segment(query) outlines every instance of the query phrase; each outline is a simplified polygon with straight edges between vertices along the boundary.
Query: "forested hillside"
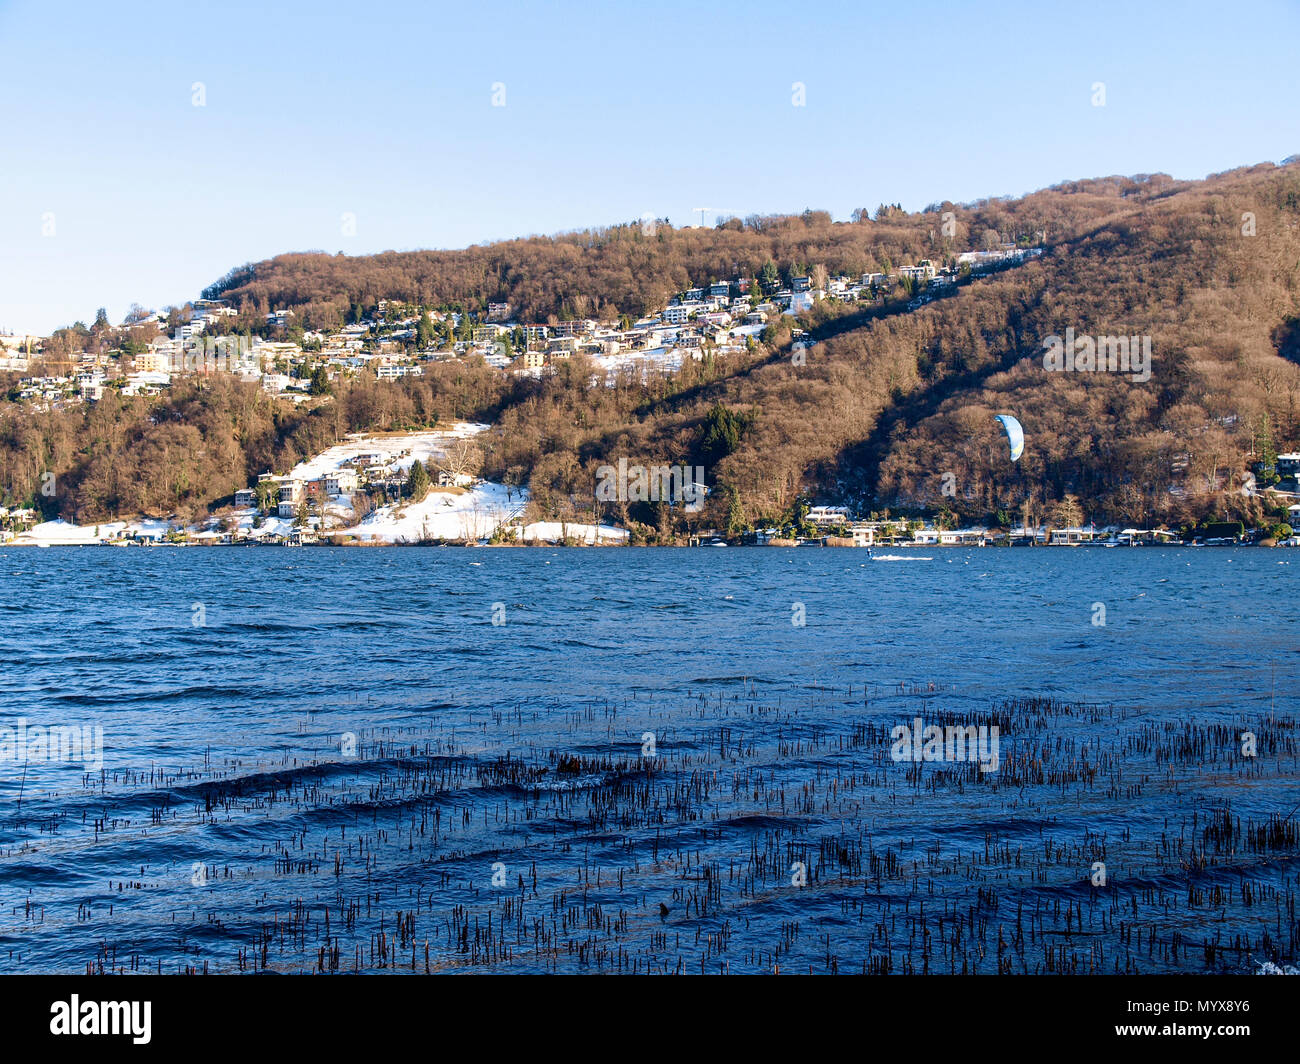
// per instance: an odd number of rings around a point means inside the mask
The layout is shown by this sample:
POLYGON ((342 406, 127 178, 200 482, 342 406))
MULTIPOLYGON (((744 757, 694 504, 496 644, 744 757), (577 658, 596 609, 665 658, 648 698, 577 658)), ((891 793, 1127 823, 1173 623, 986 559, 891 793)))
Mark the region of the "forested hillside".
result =
POLYGON ((1069 198, 1048 195, 1012 201, 990 200, 962 210, 951 204, 937 204, 917 215, 883 204, 873 214, 861 209, 856 222, 832 223, 827 212, 810 210, 800 215, 730 219, 713 228, 676 229, 666 224, 633 222, 596 230, 508 241, 456 251, 389 252, 360 258, 318 253, 289 254, 235 269, 203 293, 249 311, 251 321, 273 309, 293 309, 308 328, 334 328, 344 323, 356 306, 371 308, 381 298, 481 311, 490 302, 509 302, 519 321, 536 322, 594 316, 607 320, 661 309, 672 295, 696 284, 756 275, 769 263, 787 276, 820 264, 833 273, 861 274, 1005 240, 1028 244, 1063 227, 1082 224, 1098 209, 1092 196, 1069 198), (943 213, 956 215, 945 236, 943 213))
POLYGON ((1190 184, 1158 179, 1080 181, 1007 205, 1007 217, 1055 218, 1044 257, 969 285, 918 310, 881 316, 844 307, 821 311, 813 335, 827 337, 799 361, 782 345, 754 365, 728 369, 713 381, 646 404, 632 423, 610 426, 575 409, 508 411, 515 460, 534 469, 534 481, 554 491, 579 487, 603 454, 688 455, 702 438, 704 418, 717 403, 748 416, 737 447, 711 470, 748 523, 767 521, 788 510, 801 492, 868 510, 948 507, 957 519, 981 520, 1023 511, 1045 518, 1070 494, 1097 520, 1180 523, 1217 516, 1258 518, 1259 504, 1242 493, 1250 465, 1266 453, 1300 444, 1298 315, 1300 311, 1300 167, 1265 165, 1190 184), (1070 327, 1078 334, 1151 336, 1151 379, 1141 384, 1117 373, 1048 373, 1043 366, 1043 340, 1070 327), (553 457, 526 451, 527 423, 590 424, 553 457), (1013 465, 993 414, 1016 413, 1029 434, 1026 454, 1013 465), (586 461, 581 476, 571 472, 572 454, 586 461), (945 472, 957 494, 943 495, 945 472))
MULTIPOLYGON (((1042 255, 915 308, 821 303, 801 323, 818 342, 804 353, 791 351, 789 321, 746 355, 710 356, 668 379, 594 389, 580 357, 544 381, 515 378, 474 363, 439 363, 421 380, 355 382, 298 410, 232 381, 177 386, 165 399, 108 400, 90 408, 40 412, 15 404, 0 404, 0 478, 10 499, 34 498, 41 472, 54 470, 60 490, 50 506, 82 522, 127 512, 201 512, 266 468, 282 469, 349 430, 416 426, 457 417, 492 421, 484 474, 530 485, 542 514, 590 514, 596 467, 611 461, 701 463, 714 492, 695 524, 741 527, 781 520, 801 497, 852 503, 859 511, 946 508, 957 521, 1048 513, 1070 495, 1096 520, 1178 523, 1213 516, 1258 517, 1259 501, 1243 492, 1252 463, 1266 453, 1300 446, 1300 166, 1266 164, 1189 183, 1158 176, 1073 182, 1016 199, 941 206, 913 216, 891 207, 838 224, 822 213, 731 221, 713 229, 628 226, 444 252, 389 253, 362 258, 298 253, 237 269, 211 289, 256 321, 269 309, 298 307, 308 327, 334 327, 361 305, 386 297, 478 311, 490 301, 510 301, 519 320, 641 314, 690 285, 757 274, 768 263, 787 274, 817 267, 859 273, 1005 241, 1045 246, 1042 255), (1077 334, 1150 336, 1151 378, 1142 383, 1120 374, 1047 372, 1042 362, 1044 339, 1070 328, 1077 334), (1026 454, 1013 465, 993 414, 1014 413, 1026 427, 1026 454)), ((651 517, 616 509, 609 518, 651 517)))

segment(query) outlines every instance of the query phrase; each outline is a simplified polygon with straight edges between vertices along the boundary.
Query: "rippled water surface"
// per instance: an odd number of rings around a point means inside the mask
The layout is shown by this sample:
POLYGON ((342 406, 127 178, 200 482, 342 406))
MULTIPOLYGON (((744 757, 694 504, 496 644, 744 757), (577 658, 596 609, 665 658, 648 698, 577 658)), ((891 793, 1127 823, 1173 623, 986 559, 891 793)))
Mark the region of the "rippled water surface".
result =
POLYGON ((0 725, 0 894, 0 971, 256 971, 1240 971, 1297 958, 1300 636, 1299 553, 1259 549, 935 550, 874 562, 861 551, 817 548, 717 550, 54 548, 0 550, 0 725), (999 765, 893 760, 890 729, 916 720, 999 728, 999 765), (104 764, 50 763, 3 741, 21 724, 102 727, 104 764))

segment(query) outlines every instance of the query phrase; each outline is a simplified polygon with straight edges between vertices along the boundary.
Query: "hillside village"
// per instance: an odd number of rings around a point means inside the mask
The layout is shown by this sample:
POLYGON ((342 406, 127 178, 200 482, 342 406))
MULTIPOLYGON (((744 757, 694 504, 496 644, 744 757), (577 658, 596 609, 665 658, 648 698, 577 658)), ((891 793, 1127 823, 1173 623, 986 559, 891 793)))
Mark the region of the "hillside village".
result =
MULTIPOLYGON (((55 407, 98 400, 109 387, 128 395, 159 395, 178 377, 223 373, 258 383, 265 391, 298 402, 319 394, 340 379, 368 373, 380 381, 422 375, 428 362, 479 357, 503 373, 537 377, 579 354, 589 357, 594 370, 593 383, 615 384, 622 376, 679 370, 684 359, 744 350, 761 340, 765 330, 783 315, 796 316, 823 300, 870 305, 905 293, 913 310, 972 273, 1017 262, 1042 252, 1008 245, 996 250, 964 252, 942 266, 929 260, 856 276, 795 275, 787 280, 740 277, 682 291, 662 309, 637 320, 603 321, 587 318, 541 323, 516 321, 509 303, 488 303, 480 313, 415 306, 384 299, 335 333, 296 329, 292 309, 270 310, 260 333, 232 333, 227 323, 240 314, 223 299, 197 299, 168 313, 138 311, 120 325, 134 336, 153 333, 134 350, 115 349, 77 355, 65 373, 21 376, 6 394, 8 400, 55 407)), ((0 372, 26 373, 46 363, 43 337, 0 335, 0 372)))

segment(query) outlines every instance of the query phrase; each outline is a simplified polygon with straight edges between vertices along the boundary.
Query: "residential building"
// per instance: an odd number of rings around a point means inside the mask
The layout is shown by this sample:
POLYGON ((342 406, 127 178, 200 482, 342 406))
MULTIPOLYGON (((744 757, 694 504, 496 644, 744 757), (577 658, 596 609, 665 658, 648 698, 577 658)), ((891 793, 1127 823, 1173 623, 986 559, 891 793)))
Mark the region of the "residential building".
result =
POLYGON ((353 493, 358 489, 359 479, 355 471, 348 469, 339 469, 322 478, 325 492, 330 495, 344 495, 353 493))
POLYGON ((422 375, 422 371, 419 367, 387 365, 378 365, 376 369, 376 375, 378 380, 395 380, 408 375, 422 375))
POLYGON ((571 321, 562 322, 550 328, 551 335, 559 337, 574 337, 587 335, 593 331, 597 324, 593 319, 579 319, 571 321))
POLYGON ((931 260, 922 260, 916 266, 901 266, 898 270, 898 276, 920 282, 927 282, 935 278, 937 271, 931 260))
POLYGON ((1071 545, 1089 542, 1098 537, 1098 533, 1093 528, 1052 528, 1050 534, 1050 543, 1054 545, 1071 545))
POLYGON ((295 516, 299 507, 305 498, 305 493, 303 481, 295 479, 286 479, 281 482, 279 487, 277 512, 279 517, 286 518, 291 518, 295 516))
POLYGON ((810 291, 803 291, 790 293, 788 313, 792 314, 797 314, 812 308, 814 300, 813 295, 810 291))
POLYGON ((809 509, 807 516, 809 522, 819 527, 826 527, 849 523, 850 517, 848 508, 840 506, 814 506, 809 509))
POLYGON ((179 345, 174 346, 170 341, 163 341, 153 345, 147 350, 133 356, 136 371, 142 373, 166 373, 171 369, 173 353, 179 353, 179 345))
POLYGON ((987 535, 987 529, 942 530, 929 528, 915 530, 913 541, 915 545, 970 546, 983 546, 987 535))

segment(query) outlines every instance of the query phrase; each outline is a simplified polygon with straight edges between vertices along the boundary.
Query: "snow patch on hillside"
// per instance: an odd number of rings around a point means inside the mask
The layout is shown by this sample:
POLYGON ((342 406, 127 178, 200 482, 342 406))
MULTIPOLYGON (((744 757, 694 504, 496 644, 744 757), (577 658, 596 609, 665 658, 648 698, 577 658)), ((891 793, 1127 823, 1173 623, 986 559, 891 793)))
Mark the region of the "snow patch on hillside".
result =
POLYGON ((396 470, 407 471, 416 459, 427 465, 435 464, 445 457, 448 446, 455 440, 471 438, 490 428, 487 424, 459 422, 449 428, 408 433, 357 434, 294 467, 289 475, 295 479, 314 480, 333 472, 362 456, 369 455, 380 456, 380 463, 396 470))
POLYGON ((490 482, 480 482, 469 490, 457 491, 433 490, 421 502, 380 507, 358 524, 349 528, 329 530, 331 535, 354 535, 363 541, 410 542, 432 539, 452 540, 487 539, 501 525, 514 519, 522 512, 528 501, 526 492, 490 482))

